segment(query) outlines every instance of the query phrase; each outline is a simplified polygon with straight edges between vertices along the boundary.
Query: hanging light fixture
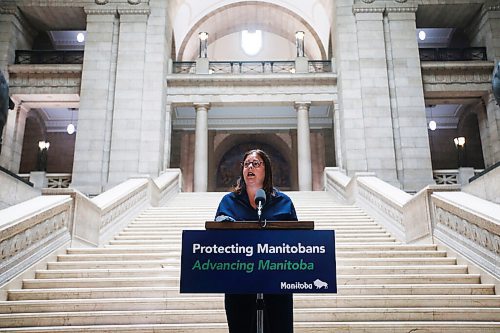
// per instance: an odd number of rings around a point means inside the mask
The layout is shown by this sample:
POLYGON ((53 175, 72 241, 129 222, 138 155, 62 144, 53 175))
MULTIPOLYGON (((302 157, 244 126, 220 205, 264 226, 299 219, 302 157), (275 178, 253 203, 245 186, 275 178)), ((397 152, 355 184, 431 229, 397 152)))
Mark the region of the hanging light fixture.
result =
POLYGON ((85 35, 81 32, 80 31, 77 35, 77 37, 76 37, 78 42, 81 43, 83 43, 85 39, 85 35))
POLYGON ((68 125, 67 128, 67 132, 69 135, 73 135, 71 134, 75 133, 75 127, 73 123, 73 115, 74 109, 69 109, 71 113, 71 121, 68 125))
POLYGON ((422 41, 424 41, 426 38, 426 32, 424 30, 420 30, 418 34, 419 39, 422 41))
POLYGON ((433 108, 436 106, 434 105, 429 105, 429 107, 431 112, 430 117, 431 121, 430 119, 428 126, 431 131, 432 131, 436 130, 437 126, 436 120, 435 122, 433 119, 433 108))

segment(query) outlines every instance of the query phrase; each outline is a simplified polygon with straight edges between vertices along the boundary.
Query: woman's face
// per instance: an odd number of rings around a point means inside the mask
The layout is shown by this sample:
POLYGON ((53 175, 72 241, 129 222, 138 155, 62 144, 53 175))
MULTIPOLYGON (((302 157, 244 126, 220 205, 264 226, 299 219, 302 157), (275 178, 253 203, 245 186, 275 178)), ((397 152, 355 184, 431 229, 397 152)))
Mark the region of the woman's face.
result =
POLYGON ((254 153, 249 154, 246 158, 243 163, 243 175, 245 183, 247 187, 262 188, 264 183, 265 175, 265 166, 262 158, 258 154, 254 152, 254 153))

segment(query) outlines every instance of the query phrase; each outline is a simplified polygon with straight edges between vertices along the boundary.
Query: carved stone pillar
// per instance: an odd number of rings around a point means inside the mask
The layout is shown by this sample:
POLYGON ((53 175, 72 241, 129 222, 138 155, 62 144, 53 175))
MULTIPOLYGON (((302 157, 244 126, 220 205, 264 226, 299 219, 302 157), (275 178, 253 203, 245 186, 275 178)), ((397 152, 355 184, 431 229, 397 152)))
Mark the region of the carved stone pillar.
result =
POLYGON ((209 103, 196 103, 194 106, 196 110, 195 150, 194 157, 194 192, 206 192, 208 184, 208 112, 210 105, 209 103))
POLYGON ((118 30, 119 24, 116 9, 87 9, 87 34, 81 84, 80 101, 80 108, 78 114, 78 129, 76 137, 72 181, 71 186, 87 194, 98 194, 102 192, 108 180, 110 151, 112 130, 112 119, 114 104, 114 95, 116 68, 116 55, 118 47, 118 30))
POLYGON ((9 110, 7 121, 4 128, 2 151, 0 157, 0 165, 14 173, 19 173, 22 150, 27 114, 28 110, 23 107, 22 104, 16 105, 15 110, 9 110))
POLYGON ((299 191, 312 191, 312 176, 311 153, 310 137, 309 118, 309 114, 310 102, 296 102, 295 106, 297 113, 297 141, 298 171, 299 191))

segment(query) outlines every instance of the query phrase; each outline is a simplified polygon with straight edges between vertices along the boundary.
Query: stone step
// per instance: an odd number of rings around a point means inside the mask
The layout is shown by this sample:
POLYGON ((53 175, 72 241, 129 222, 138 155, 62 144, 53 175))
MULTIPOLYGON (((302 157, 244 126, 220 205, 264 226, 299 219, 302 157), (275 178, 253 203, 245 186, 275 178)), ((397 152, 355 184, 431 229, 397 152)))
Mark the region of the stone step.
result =
MULTIPOLYGON (((174 251, 180 251, 180 242, 179 244, 175 244, 160 246, 146 246, 130 248, 132 247, 123 247, 115 246, 103 248, 71 248, 67 249, 67 254, 93 254, 100 253, 98 254, 119 253, 152 253, 174 251)), ((403 244, 395 245, 365 245, 340 245, 336 246, 336 252, 345 251, 359 251, 363 250, 370 251, 391 251, 393 250, 402 252, 403 251, 433 251, 437 250, 437 246, 432 244, 426 245, 407 245, 403 244)))
MULTIPOLYGON (((381 267, 393 267, 396 269, 401 269, 398 267, 408 267, 416 269, 424 265, 431 270, 438 270, 445 266, 447 267, 455 265, 457 259, 451 258, 444 258, 439 257, 435 258, 373 258, 347 259, 337 258, 337 268, 340 269, 347 267, 358 267, 358 269, 365 269, 381 267)), ((74 261, 52 262, 48 262, 48 269, 90 269, 103 268, 107 269, 116 268, 148 268, 171 267, 180 267, 180 262, 179 258, 169 258, 171 259, 149 260, 105 261, 74 261)))
MULTIPOLYGON (((134 252, 128 253, 101 252, 77 254, 65 254, 57 256, 57 260, 61 262, 66 261, 110 261, 143 260, 158 260, 172 258, 176 259, 180 258, 181 254, 179 251, 170 251, 166 252, 161 252, 139 253, 134 252)), ((444 251, 343 251, 339 250, 336 253, 338 259, 349 258, 427 258, 446 257, 447 253, 444 251)))
MULTIPOLYGON (((130 287, 115 287, 105 288, 61 288, 39 289, 13 289, 8 291, 8 300, 37 300, 60 299, 78 299, 119 298, 146 298, 169 297, 176 297, 180 295, 178 287, 169 287, 165 286, 157 287, 148 286, 130 287)), ((404 295, 409 298, 418 295, 438 295, 442 296, 457 295, 495 295, 494 284, 425 284, 417 285, 413 285, 338 285, 337 291, 337 295, 344 296, 377 295, 385 296, 392 295, 404 295)), ((190 294, 182 294, 185 296, 190 294)))
MULTIPOLYGON (((117 311, 62 312, 42 313, 24 313, 0 314, 0 327, 52 326, 71 325, 83 325, 130 324, 145 324, 174 323, 178 324, 189 323, 226 323, 225 310, 184 310, 151 310, 117 311)), ((294 309, 294 320, 299 322, 316 321, 331 321, 335 322, 344 321, 396 321, 400 320, 429 321, 439 319, 445 321, 459 320, 464 321, 494 321, 500 317, 500 308, 364 308, 360 309, 354 308, 322 308, 306 309, 294 309)))
MULTIPOLYGON (((66 312, 93 311, 148 310, 211 309, 223 309, 224 296, 186 296, 163 298, 138 298, 92 299, 44 300, 6 301, 0 303, 0 313, 66 312)), ((296 294, 294 298, 294 308, 330 308, 359 308, 408 307, 429 308, 452 307, 458 308, 491 307, 496 308, 500 307, 500 295, 471 295, 443 296, 439 297, 423 295, 416 295, 410 298, 406 295, 384 296, 343 296, 319 294, 312 295, 296 294)))
MULTIPOLYGON (((338 237, 340 238, 336 238, 336 244, 341 243, 377 243, 386 242, 391 243, 396 242, 396 239, 392 237, 384 237, 362 238, 344 238, 338 237)), ((164 240, 145 240, 139 239, 141 240, 112 240, 108 243, 111 245, 145 245, 160 244, 171 243, 171 241, 167 242, 164 240)), ((181 240, 177 240, 178 243, 181 240)))
MULTIPOLYGON (((439 266, 440 265, 452 265, 456 264, 456 259, 448 257, 430 257, 428 258, 343 258, 337 258, 337 267, 346 266, 367 266, 371 267, 376 266, 413 266, 417 267, 421 265, 439 266)), ((123 260, 119 261, 110 259, 105 256, 96 259, 103 259, 101 260, 67 261, 53 262, 49 263, 49 268, 73 267, 92 268, 105 267, 138 265, 138 267, 151 267, 151 265, 158 267, 169 265, 180 266, 180 257, 172 258, 150 259, 139 258, 138 260, 123 260)))
MULTIPOLYGON (((171 234, 163 235, 159 233, 155 235, 122 235, 124 236, 119 235, 114 237, 115 240, 140 240, 144 241, 153 240, 177 240, 180 238, 180 234, 171 234)), ((379 232, 372 234, 368 233, 342 232, 338 232, 334 234, 336 239, 354 238, 357 237, 361 239, 394 239, 389 233, 385 232, 379 232)))
MULTIPOLYGON (((30 289, 65 288, 103 288, 116 286, 121 287, 160 286, 179 286, 179 277, 161 276, 163 277, 130 277, 120 278, 116 277, 108 278, 78 278, 44 279, 27 279, 23 280, 23 288, 30 289)), ((480 274, 402 274, 394 275, 369 275, 365 276, 353 275, 337 275, 337 285, 376 285, 380 284, 391 285, 435 284, 469 284, 480 283, 480 274)))
MULTIPOLYGON (((130 268, 119 268, 93 269, 78 267, 71 269, 62 269, 40 270, 36 271, 35 278, 40 279, 71 278, 90 278, 117 277, 128 276, 132 277, 175 276, 179 276, 180 272, 179 266, 169 266, 149 268, 142 267, 138 268, 131 265, 130 268)), ((417 266, 413 267, 409 266, 401 267, 347 267, 341 266, 337 268, 337 274, 342 275, 370 275, 393 274, 467 274, 467 266, 463 265, 459 266, 446 266, 442 267, 430 266, 417 266)))
MULTIPOLYGON (((179 239, 182 235, 182 230, 159 231, 161 230, 145 232, 141 231, 129 231, 131 230, 121 232, 113 238, 118 239, 179 239)), ((336 238, 343 237, 374 237, 376 236, 381 237, 388 237, 391 235, 389 233, 381 229, 368 230, 366 229, 357 231, 353 229, 347 229, 343 230, 335 230, 335 234, 336 238)))
MULTIPOLYGON (((353 333, 404 333, 421 331, 422 332, 457 333, 457 332, 478 333, 498 333, 500 329, 498 322, 448 321, 442 321, 438 322, 432 321, 399 321, 367 322, 362 321, 358 322, 294 322, 294 333, 328 333, 337 332, 342 333, 346 332, 353 333)), ((120 325, 65 326, 36 327, 14 328, 10 328, 2 329, 2 332, 33 333, 53 333, 97 333, 112 333, 116 332, 123 333, 191 333, 195 332, 212 333, 228 333, 227 324, 223 323, 204 323, 202 324, 144 324, 120 325)))

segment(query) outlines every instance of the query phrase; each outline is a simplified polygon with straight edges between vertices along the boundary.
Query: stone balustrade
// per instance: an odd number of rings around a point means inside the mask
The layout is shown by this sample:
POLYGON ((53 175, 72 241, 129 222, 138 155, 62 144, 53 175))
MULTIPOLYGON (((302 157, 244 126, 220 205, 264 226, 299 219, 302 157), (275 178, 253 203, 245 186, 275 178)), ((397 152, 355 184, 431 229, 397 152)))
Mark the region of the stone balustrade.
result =
POLYGON ((496 277, 500 277, 499 259, 500 249, 500 205, 460 191, 459 185, 429 185, 414 195, 409 194, 379 179, 372 173, 358 173, 351 177, 346 176, 339 168, 325 168, 325 188, 345 203, 355 204, 362 208, 378 222, 386 228, 399 240, 406 243, 431 242, 438 241, 464 256, 475 264, 496 277))
POLYGON ((73 216, 74 202, 69 195, 56 195, 54 196, 40 196, 7 208, 0 211, 0 285, 32 266, 36 262, 48 255, 62 246, 69 244, 73 222, 73 216))
POLYGON ((437 192, 431 195, 432 213, 432 224, 434 236, 450 247, 454 250, 492 274, 498 279, 500 276, 500 205, 474 196, 463 192, 437 192))
POLYGON ((147 207, 163 205, 167 200, 180 191, 181 185, 181 174, 179 169, 168 169, 156 179, 145 177, 130 179, 91 199, 74 189, 53 189, 47 188, 42 191, 43 195, 0 211, 0 247, 1 251, 0 280, 1 285, 27 269, 40 260, 64 246, 84 246, 95 247, 103 245, 141 211, 147 207))

